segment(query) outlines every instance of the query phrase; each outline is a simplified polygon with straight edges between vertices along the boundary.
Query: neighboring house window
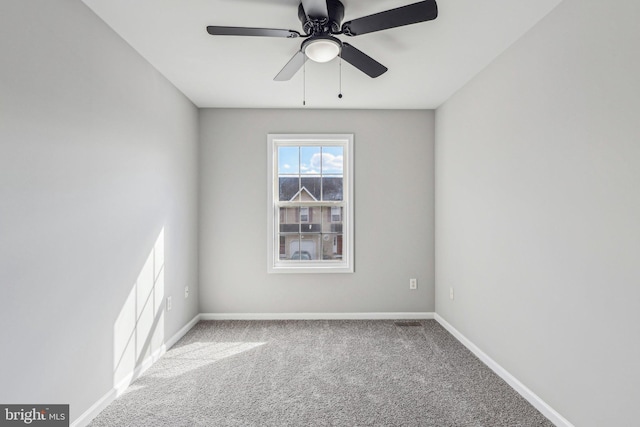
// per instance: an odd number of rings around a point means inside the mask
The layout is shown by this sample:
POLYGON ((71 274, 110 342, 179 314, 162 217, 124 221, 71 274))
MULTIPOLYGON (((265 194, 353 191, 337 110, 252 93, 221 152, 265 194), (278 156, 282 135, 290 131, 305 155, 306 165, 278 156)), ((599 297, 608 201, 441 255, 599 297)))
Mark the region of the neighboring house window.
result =
POLYGON ((268 272, 277 273, 353 272, 353 138, 353 134, 327 135, 283 135, 269 134, 268 139, 268 183, 268 272))
POLYGON ((309 208, 307 207, 301 207, 300 210, 300 222, 302 223, 306 223, 310 222, 309 215, 309 208))
POLYGON ((331 222, 340 222, 341 220, 341 208, 339 207, 331 207, 331 222))

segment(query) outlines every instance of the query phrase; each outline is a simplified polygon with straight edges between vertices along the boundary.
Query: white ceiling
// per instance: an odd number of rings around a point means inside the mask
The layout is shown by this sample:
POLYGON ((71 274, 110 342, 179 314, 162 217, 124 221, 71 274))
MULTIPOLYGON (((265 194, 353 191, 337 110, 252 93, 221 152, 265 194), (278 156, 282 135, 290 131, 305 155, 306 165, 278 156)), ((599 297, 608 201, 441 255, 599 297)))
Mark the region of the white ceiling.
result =
MULTIPOLYGON (((99 16, 180 90, 199 107, 254 108, 302 108, 303 74, 302 70, 288 82, 274 82, 274 77, 299 48, 302 39, 224 36, 211 36, 206 31, 206 25, 261 27, 291 29, 302 32, 297 15, 298 0, 82 0, 99 16)), ((350 38, 339 36, 389 68, 388 72, 373 80, 347 63, 342 63, 342 99, 338 99, 339 87, 339 58, 324 64, 306 62, 306 108, 358 108, 431 109, 439 106, 562 1, 560 0, 438 0, 439 15, 436 20, 350 38)), ((342 0, 345 6, 345 21, 412 3, 416 0, 342 0)))

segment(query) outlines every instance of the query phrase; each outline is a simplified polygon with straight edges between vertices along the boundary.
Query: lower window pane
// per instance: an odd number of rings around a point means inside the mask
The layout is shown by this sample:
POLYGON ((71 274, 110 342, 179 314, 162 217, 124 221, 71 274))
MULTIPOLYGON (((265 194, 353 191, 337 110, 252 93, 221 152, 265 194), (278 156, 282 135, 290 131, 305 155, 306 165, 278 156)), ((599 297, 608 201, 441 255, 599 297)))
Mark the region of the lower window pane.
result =
POLYGON ((291 258, 295 259, 304 260, 306 261, 323 259, 321 257, 322 253, 321 242, 321 234, 301 234, 298 249, 299 254, 297 258, 295 251, 291 258))
POLYGON ((343 206, 302 206, 300 207, 279 208, 279 253, 278 260, 283 261, 342 261, 342 224, 343 206))
POLYGON ((322 234, 323 254, 323 259, 328 260, 342 260, 342 235, 337 234, 333 233, 322 234))
POLYGON ((322 253, 321 234, 306 234, 280 234, 280 251, 279 260, 305 261, 322 260, 322 253))

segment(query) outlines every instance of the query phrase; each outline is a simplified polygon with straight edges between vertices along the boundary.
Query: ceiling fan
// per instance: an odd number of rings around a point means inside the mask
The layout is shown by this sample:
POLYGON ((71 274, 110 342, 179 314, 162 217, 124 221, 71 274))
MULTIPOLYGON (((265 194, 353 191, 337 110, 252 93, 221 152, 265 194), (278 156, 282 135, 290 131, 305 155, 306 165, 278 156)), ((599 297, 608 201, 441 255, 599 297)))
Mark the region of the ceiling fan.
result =
POLYGON ((387 68, 350 44, 340 40, 334 36, 341 35, 352 37, 360 35, 435 19, 438 14, 436 0, 423 1, 352 20, 341 24, 344 14, 344 4, 338 0, 302 0, 298 8, 298 17, 302 23, 303 34, 294 30, 263 28, 208 26, 206 31, 212 35, 254 36, 292 38, 304 38, 300 48, 273 80, 280 81, 290 80, 303 65, 307 58, 317 62, 327 62, 338 56, 374 79, 386 72, 387 68))

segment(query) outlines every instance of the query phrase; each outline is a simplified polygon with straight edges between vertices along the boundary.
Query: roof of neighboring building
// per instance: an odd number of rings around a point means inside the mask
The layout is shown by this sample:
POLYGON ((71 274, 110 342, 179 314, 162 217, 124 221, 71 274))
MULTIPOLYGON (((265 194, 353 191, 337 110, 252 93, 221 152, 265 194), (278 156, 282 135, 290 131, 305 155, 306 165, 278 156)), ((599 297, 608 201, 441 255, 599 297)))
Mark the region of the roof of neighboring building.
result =
POLYGON ((292 201, 296 201, 295 199, 299 197, 300 199, 299 201, 309 201, 309 199, 312 201, 319 201, 307 190, 304 186, 289 200, 292 201), (306 200, 305 199, 304 195, 306 192, 307 196, 306 200))
POLYGON ((343 200, 343 177, 301 177, 279 177, 279 200, 284 201, 292 201, 300 192, 304 188, 309 195, 313 197, 314 201, 336 201, 343 200))

